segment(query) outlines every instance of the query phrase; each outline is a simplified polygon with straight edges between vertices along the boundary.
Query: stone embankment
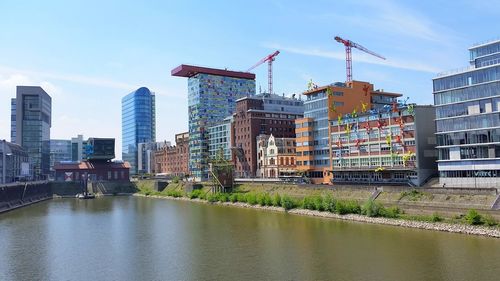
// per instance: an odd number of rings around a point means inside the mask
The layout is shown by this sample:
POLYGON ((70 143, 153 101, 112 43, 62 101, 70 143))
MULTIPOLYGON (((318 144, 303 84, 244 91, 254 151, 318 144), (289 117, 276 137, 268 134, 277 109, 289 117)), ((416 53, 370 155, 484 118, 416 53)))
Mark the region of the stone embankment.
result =
POLYGON ((227 202, 217 202, 211 203, 205 200, 197 199, 191 199, 184 197, 156 196, 156 195, 146 196, 142 194, 133 194, 136 196, 174 200, 185 201, 189 201, 209 204, 229 206, 244 208, 248 208, 280 212, 286 212, 290 214, 302 215, 336 219, 367 223, 380 224, 404 227, 447 232, 474 235, 488 236, 489 237, 500 238, 500 228, 496 227, 475 226, 462 224, 455 224, 436 222, 435 223, 408 220, 374 217, 368 217, 366 216, 353 214, 341 215, 329 212, 318 211, 302 209, 294 209, 286 211, 283 207, 252 205, 247 203, 235 202, 237 203, 227 202))

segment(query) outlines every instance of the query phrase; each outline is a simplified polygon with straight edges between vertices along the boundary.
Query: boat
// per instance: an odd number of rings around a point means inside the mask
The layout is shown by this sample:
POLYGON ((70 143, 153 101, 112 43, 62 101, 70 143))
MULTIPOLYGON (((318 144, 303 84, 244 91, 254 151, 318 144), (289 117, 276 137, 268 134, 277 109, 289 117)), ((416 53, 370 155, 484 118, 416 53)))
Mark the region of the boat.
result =
POLYGON ((91 193, 80 193, 76 195, 76 198, 81 199, 94 199, 95 197, 95 195, 91 193))

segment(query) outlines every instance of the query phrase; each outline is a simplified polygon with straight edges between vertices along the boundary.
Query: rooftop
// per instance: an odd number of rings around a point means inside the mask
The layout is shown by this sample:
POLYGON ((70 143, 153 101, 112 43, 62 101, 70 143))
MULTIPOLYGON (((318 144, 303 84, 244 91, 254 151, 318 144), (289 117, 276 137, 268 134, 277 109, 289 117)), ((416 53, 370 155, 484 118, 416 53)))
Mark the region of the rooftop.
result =
POLYGON ((187 65, 182 64, 171 71, 171 76, 186 77, 191 77, 199 73, 214 75, 245 79, 249 79, 254 80, 255 78, 255 74, 247 72, 232 71, 225 69, 220 69, 204 67, 197 66, 187 65))

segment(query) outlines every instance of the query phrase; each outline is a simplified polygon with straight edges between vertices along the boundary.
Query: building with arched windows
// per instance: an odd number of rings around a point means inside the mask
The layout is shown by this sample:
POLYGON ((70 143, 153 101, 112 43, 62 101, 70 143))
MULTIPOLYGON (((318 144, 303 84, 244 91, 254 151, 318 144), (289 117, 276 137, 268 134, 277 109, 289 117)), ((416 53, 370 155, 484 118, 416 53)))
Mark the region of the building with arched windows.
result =
POLYGON ((276 178, 296 175, 295 146, 295 138, 277 138, 272 135, 264 135, 262 134, 257 137, 257 176, 264 178, 276 178))

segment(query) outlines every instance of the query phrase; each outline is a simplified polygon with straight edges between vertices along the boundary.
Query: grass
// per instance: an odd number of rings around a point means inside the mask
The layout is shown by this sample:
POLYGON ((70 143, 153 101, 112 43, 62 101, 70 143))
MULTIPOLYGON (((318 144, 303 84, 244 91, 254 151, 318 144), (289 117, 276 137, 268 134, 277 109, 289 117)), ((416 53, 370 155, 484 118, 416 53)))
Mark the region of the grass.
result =
MULTIPOLYGON (((163 192, 157 192, 150 188, 150 184, 148 181, 146 184, 138 185, 139 189, 138 193, 147 196, 158 195, 156 196, 184 197, 191 199, 198 198, 212 203, 219 202, 230 202, 234 203, 238 202, 247 203, 251 205, 270 206, 281 207, 286 210, 297 209, 304 209, 320 211, 325 211, 341 215, 350 214, 359 214, 372 217, 401 218, 407 220, 430 222, 439 222, 458 223, 474 225, 498 226, 498 222, 490 215, 481 215, 475 210, 471 209, 465 215, 457 216, 456 218, 447 220, 437 213, 430 215, 408 215, 403 212, 396 206, 388 207, 384 207, 381 203, 370 200, 364 201, 361 205, 358 200, 338 198, 334 196, 334 192, 322 190, 313 192, 309 195, 299 196, 295 191, 291 194, 285 193, 282 188, 266 191, 261 191, 249 190, 245 188, 237 188, 231 193, 211 193, 209 186, 189 192, 184 192, 184 187, 182 183, 177 184, 171 183, 163 192)), ((417 190, 413 190, 400 193, 400 199, 403 198, 410 201, 417 201, 427 195, 417 190)))

